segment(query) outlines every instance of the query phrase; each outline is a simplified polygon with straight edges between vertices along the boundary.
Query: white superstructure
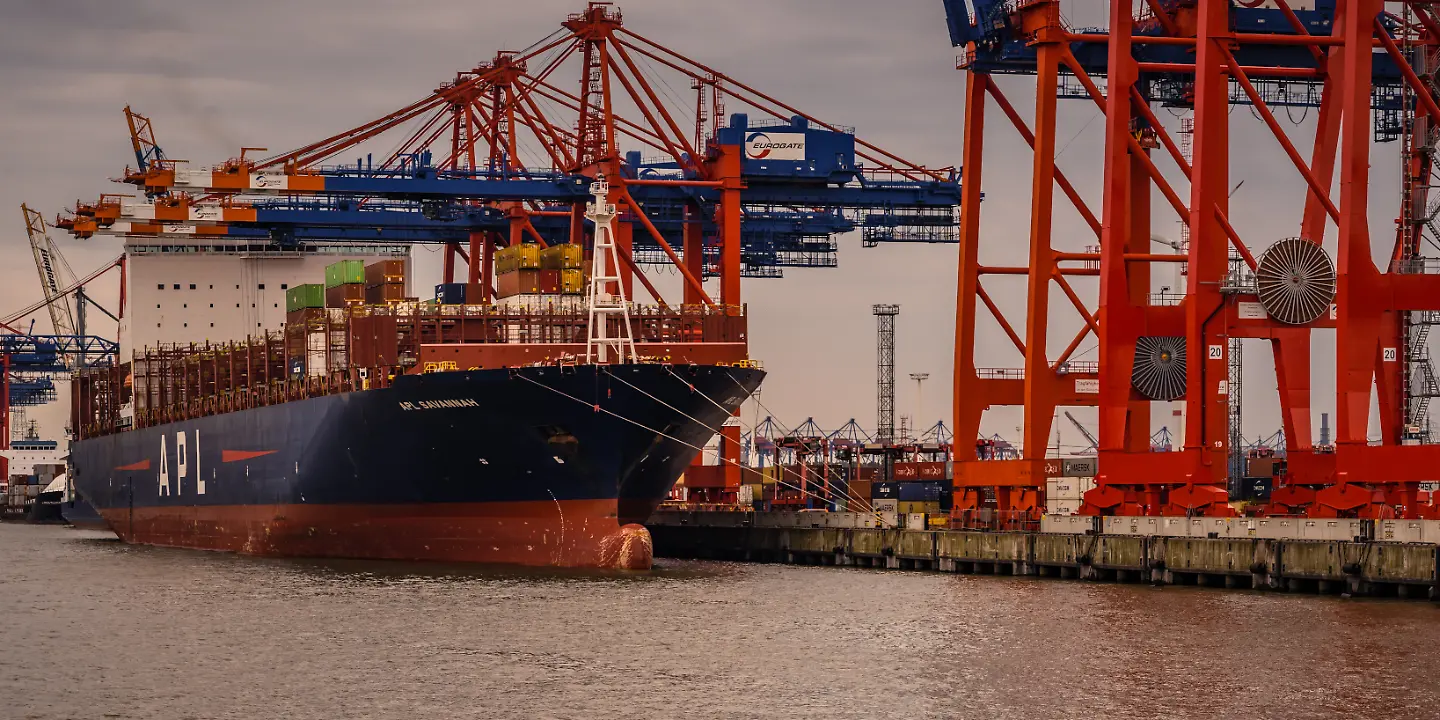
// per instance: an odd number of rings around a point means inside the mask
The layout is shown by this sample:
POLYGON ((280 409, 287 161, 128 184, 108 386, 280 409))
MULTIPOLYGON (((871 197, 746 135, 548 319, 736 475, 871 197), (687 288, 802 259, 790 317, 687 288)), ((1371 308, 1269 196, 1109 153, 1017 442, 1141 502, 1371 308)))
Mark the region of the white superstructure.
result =
POLYGON ((129 358, 133 350, 162 343, 218 343, 283 329, 286 316, 286 291, 297 284, 324 283, 324 267, 340 260, 409 259, 409 247, 396 245, 331 243, 310 245, 304 250, 249 249, 245 246, 164 244, 133 241, 127 243, 127 306, 120 334, 121 358, 129 358))

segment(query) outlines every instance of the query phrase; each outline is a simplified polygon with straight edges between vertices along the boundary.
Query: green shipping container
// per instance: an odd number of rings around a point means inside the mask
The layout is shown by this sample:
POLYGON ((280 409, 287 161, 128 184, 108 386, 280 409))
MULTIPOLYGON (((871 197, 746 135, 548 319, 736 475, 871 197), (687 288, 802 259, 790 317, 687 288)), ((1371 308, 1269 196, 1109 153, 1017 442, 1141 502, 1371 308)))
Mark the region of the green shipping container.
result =
POLYGON ((365 280, 364 262, 359 260, 345 260, 331 264, 325 268, 325 288, 331 288, 348 284, 364 284, 365 280))
POLYGON ((287 313, 304 309, 325 307, 325 286, 320 284, 304 284, 291 287, 286 291, 287 313))

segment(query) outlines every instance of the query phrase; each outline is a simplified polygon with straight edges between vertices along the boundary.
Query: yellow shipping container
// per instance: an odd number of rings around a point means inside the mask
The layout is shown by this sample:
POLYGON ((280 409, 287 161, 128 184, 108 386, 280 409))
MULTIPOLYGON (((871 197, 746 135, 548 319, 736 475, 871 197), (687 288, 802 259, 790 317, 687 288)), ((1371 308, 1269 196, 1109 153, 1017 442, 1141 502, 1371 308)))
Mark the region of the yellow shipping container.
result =
POLYGON ((775 484, 780 473, 778 467, 774 466, 769 466, 762 469, 761 473, 762 477, 762 482, 765 484, 775 484))
POLYGON ((496 252, 495 260, 497 272, 501 274, 524 269, 540 269, 540 249, 538 245, 532 244, 520 244, 504 248, 496 252))
POLYGON ((576 269, 565 269, 560 271, 560 290, 561 294, 583 294, 585 291, 585 277, 583 271, 576 269))
POLYGON ((582 246, 569 243, 564 243, 551 246, 541 251, 540 259, 542 269, 555 270, 579 270, 582 266, 584 258, 584 251, 582 246))

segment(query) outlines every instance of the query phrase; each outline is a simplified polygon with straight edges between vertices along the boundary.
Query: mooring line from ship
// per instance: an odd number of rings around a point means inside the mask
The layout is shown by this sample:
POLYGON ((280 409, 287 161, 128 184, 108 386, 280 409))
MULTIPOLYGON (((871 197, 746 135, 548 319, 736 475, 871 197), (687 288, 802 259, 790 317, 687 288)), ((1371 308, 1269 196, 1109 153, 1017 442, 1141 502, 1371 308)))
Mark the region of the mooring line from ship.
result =
MULTIPOLYGON (((665 368, 673 377, 685 384, 693 392, 698 394, 729 415, 733 411, 715 400, 707 394, 696 387, 694 383, 689 382, 674 372, 671 366, 666 365, 665 368)), ((869 501, 858 497, 850 492, 848 479, 845 485, 844 496, 846 500, 852 503, 857 507, 864 507, 866 513, 874 513, 873 507, 869 501)), ((671 409, 684 415, 685 413, 671 406, 637 387, 610 373, 607 368, 606 373, 610 376, 620 380, 631 387, 671 409)), ((755 397, 752 391, 746 390, 727 370, 726 375, 744 390, 747 396, 754 400, 759 406, 764 407, 762 403, 755 397)), ((782 472, 790 472, 794 475, 798 476, 802 484, 805 480, 804 476, 794 472, 777 463, 776 467, 780 467, 782 472)), ((782 428, 787 435, 791 433, 790 429, 784 427, 782 422, 782 428)), ((705 427, 718 434, 718 429, 705 427)), ((700 422, 696 418, 686 415, 697 422, 700 422)), ((753 426, 750 431, 754 432, 753 426)), ((764 409, 769 412, 768 408, 764 409)))
MULTIPOLYGON (((707 394, 696 387, 694 383, 688 381, 674 372, 672 366, 666 365, 665 368, 667 372, 688 387, 691 391, 696 393, 710 402, 718 408, 729 414, 733 411, 715 400, 707 394)), ((870 514, 874 513, 873 505, 866 499, 859 498, 850 491, 848 479, 845 485, 844 496, 846 500, 853 503, 858 508, 864 508, 863 512, 870 514)), ((745 392, 746 396, 752 399, 761 407, 770 412, 754 395, 752 391, 748 390, 727 371, 726 375, 741 388, 745 392)), ((776 467, 780 468, 781 472, 788 472, 798 477, 801 483, 805 482, 805 478, 801 475, 777 463, 776 467)), ((788 436, 790 433, 790 428, 785 428, 782 422, 782 428, 788 436)), ((709 428, 714 432, 719 433, 719 429, 709 428)), ((647 395, 650 395, 642 390, 639 391, 647 395)), ((614 378, 624 380, 611 374, 614 378)), ((754 427, 752 427, 750 432, 754 433, 754 427)), ((681 411, 672 407, 677 412, 681 411)), ((773 412, 770 417, 773 419, 773 412)), ((658 402, 664 402, 657 399, 658 402)), ((639 388, 634 389, 639 390, 639 388)))
MULTIPOLYGON (((728 371, 725 372, 726 376, 741 389, 751 396, 758 407, 765 411, 768 415, 770 420, 775 420, 776 414, 761 401, 745 388, 746 387, 728 371)), ((847 479, 846 488, 846 495, 847 499, 855 501, 858 506, 862 506, 866 508, 865 512, 872 514, 876 512, 870 500, 866 498, 860 498, 852 494, 849 489, 849 483, 847 479)), ((783 432, 788 436, 793 435, 793 428, 789 428, 782 422, 778 422, 783 432)), ((703 397, 705 394, 697 390, 703 397)), ((713 404, 715 401, 707 397, 713 404)), ((683 379, 676 375, 677 379, 683 379)))
MULTIPOLYGON (((588 402, 558 389, 539 382, 523 374, 516 373, 512 377, 517 377, 562 396, 628 423, 661 437, 668 439, 695 450, 703 452, 704 448, 685 441, 649 427, 637 421, 614 412, 596 403, 588 402)), ((777 478, 777 483, 796 490, 823 502, 828 499, 797 486, 785 482, 777 478)), ((724 462, 743 468, 738 462, 720 458, 724 462)), ((876 516, 877 522, 883 522, 876 516)))
MULTIPOLYGON (((698 419, 694 417, 627 381, 622 377, 615 375, 606 367, 603 372, 609 377, 615 379, 669 409, 695 422, 715 434, 720 434, 721 430, 707 425, 698 419)), ((705 393, 690 383, 686 383, 690 390, 711 402, 729 415, 733 411, 716 402, 705 393)), ((849 490, 847 482, 845 493, 846 499, 853 502, 858 506, 869 504, 860 501, 849 490)), ((801 483, 805 479, 797 473, 789 471, 800 477, 801 483)), ((782 467, 782 472, 789 470, 782 467)))

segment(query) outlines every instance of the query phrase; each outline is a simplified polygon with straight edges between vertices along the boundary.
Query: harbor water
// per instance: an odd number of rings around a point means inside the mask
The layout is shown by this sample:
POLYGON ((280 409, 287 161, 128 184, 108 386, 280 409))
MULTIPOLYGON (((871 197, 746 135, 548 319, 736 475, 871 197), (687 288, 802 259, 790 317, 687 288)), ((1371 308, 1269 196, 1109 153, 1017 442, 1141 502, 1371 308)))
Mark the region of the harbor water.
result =
POLYGON ((0 717, 29 718, 653 718, 1321 718, 1433 718, 1440 703, 1440 610, 1428 603, 928 573, 659 560, 655 571, 643 574, 546 571, 425 564, 274 559, 125 545, 98 533, 55 527, 0 525, 0 717))

